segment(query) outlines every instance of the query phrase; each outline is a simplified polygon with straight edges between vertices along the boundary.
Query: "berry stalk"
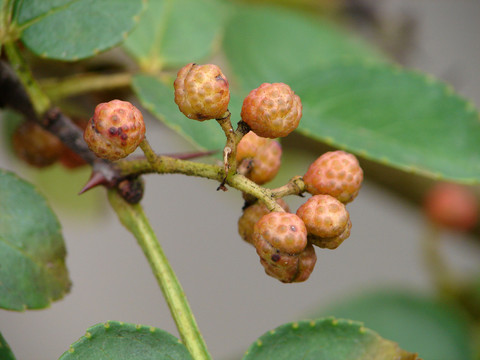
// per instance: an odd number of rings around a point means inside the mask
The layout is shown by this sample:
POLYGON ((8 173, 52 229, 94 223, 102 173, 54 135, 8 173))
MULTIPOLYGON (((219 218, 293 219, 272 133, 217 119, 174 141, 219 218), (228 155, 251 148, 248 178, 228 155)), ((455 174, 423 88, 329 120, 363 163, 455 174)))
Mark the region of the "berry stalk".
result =
POLYGON ((114 190, 108 190, 108 196, 111 206, 116 212, 121 222, 134 236, 145 254, 169 307, 183 342, 189 351, 193 359, 198 360, 211 359, 211 358, 183 290, 161 247, 151 226, 141 206, 138 204, 133 205, 128 203, 114 190))
POLYGON ((248 179, 244 176, 239 174, 235 174, 225 179, 225 171, 223 167, 217 165, 207 164, 173 158, 166 156, 157 155, 153 162, 146 159, 141 159, 120 161, 115 163, 123 176, 133 176, 152 173, 165 174, 181 174, 206 178, 228 185, 254 197, 265 203, 269 211, 274 211, 283 212, 282 207, 276 203, 275 198, 271 190, 263 187, 248 179))

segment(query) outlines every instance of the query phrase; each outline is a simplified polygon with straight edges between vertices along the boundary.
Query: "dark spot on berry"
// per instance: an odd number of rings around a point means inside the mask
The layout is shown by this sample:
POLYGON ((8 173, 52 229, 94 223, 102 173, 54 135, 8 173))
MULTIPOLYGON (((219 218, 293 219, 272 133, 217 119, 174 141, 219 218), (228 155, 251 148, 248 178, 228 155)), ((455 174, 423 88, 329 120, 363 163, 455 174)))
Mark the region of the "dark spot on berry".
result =
POLYGON ((117 129, 117 134, 120 136, 123 132, 122 128, 120 127, 118 128, 117 129))
POLYGON ((110 127, 109 129, 109 133, 112 135, 116 135, 117 133, 117 128, 113 127, 110 127))
POLYGON ((124 133, 123 132, 120 136, 122 140, 127 140, 128 139, 128 135, 124 133))
POLYGON ((271 256, 271 260, 274 262, 278 262, 280 259, 280 255, 278 254, 274 254, 271 256))
POLYGON ((296 232, 297 230, 295 226, 293 225, 290 226, 291 231, 296 232))

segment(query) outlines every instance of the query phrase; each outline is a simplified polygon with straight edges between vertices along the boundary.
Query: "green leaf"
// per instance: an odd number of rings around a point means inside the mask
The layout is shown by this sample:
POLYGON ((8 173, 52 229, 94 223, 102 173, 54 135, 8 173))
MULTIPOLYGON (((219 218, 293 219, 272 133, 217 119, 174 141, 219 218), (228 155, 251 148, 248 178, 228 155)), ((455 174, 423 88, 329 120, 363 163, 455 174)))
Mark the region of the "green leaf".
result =
POLYGON ((109 360, 113 359, 120 360, 155 360, 159 359, 180 360, 188 360, 192 359, 186 347, 174 336, 158 328, 113 321, 95 325, 87 330, 85 335, 69 347, 71 348, 61 356, 58 360, 109 360))
POLYGON ((174 101, 174 93, 173 86, 166 85, 156 78, 152 76, 144 75, 136 75, 133 80, 133 87, 143 106, 153 113, 159 119, 175 131, 184 137, 193 144, 204 150, 221 150, 225 145, 226 140, 223 132, 218 123, 214 120, 209 120, 201 122, 187 118, 180 111, 174 101))
POLYGON ((47 307, 52 301, 60 299, 69 291, 70 282, 65 264, 66 251, 59 222, 41 194, 31 185, 9 172, 0 170, 0 307, 11 310, 37 309, 47 307))
POLYGON ((0 359, 5 360, 15 360, 15 357, 12 352, 8 344, 4 338, 3 337, 1 333, 0 334, 0 359))
POLYGON ((298 129, 302 134, 338 147, 343 148, 375 161, 404 170, 433 178, 472 183, 480 181, 480 130, 479 115, 473 104, 460 97, 448 86, 426 75, 388 65, 355 63, 341 63, 319 68, 290 81, 291 88, 301 97, 304 108, 303 116, 298 129))
POLYGON ((321 311, 321 313, 340 317, 349 317, 364 322, 366 326, 378 332, 384 336, 398 343, 402 348, 417 352, 423 360, 473 360, 473 352, 470 340, 470 329, 466 317, 453 305, 407 292, 379 290, 367 294, 349 297, 345 301, 336 303, 331 307, 321 311))
POLYGON ((188 63, 201 60, 212 52, 215 42, 219 38, 219 34, 225 20, 225 6, 217 0, 149 0, 146 11, 142 16, 139 24, 126 40, 124 44, 126 48, 138 62, 142 69, 151 72, 157 71, 165 66, 169 67, 182 66, 188 63))
POLYGON ((21 39, 34 53, 43 57, 62 60, 76 60, 89 57, 118 44, 125 39, 128 32, 132 30, 138 20, 138 16, 142 9, 143 0, 37 0, 35 1, 17 1, 14 14, 18 26, 22 31, 21 39))
POLYGON ((313 321, 305 321, 283 325, 265 334, 252 344, 242 360, 259 360, 266 359, 284 360, 328 360, 332 359, 339 360, 414 360, 418 358, 414 355, 401 350, 396 343, 384 339, 374 332, 366 328, 360 323, 347 320, 342 320, 331 318, 326 318, 313 321))
POLYGON ((225 53, 239 82, 245 91, 249 91, 257 87, 264 82, 283 82, 296 74, 303 73, 308 69, 319 64, 338 60, 344 58, 360 59, 374 61, 386 61, 383 57, 372 47, 326 20, 318 17, 313 17, 293 11, 271 6, 252 6, 238 8, 228 23, 223 43, 225 53))

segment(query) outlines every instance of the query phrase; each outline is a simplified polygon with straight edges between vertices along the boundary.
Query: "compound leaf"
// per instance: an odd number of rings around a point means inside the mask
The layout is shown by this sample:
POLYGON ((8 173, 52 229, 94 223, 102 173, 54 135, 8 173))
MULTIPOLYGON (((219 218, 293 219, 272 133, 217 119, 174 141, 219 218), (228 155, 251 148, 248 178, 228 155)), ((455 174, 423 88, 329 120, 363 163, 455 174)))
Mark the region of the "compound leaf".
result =
POLYGON ((138 62, 144 71, 153 72, 165 66, 170 67, 177 66, 179 67, 191 62, 198 61, 205 57, 211 52, 223 26, 225 17, 224 6, 218 0, 149 0, 146 10, 142 16, 139 24, 126 40, 124 44, 126 49, 138 62))
POLYGON ((360 323, 347 320, 326 318, 313 321, 305 321, 283 325, 265 334, 252 344, 242 360, 261 360, 266 359, 287 360, 326 360, 330 359, 341 360, 361 360, 365 359, 376 360, 417 360, 416 355, 400 349, 396 343, 384 339, 374 332, 366 328, 360 323))
POLYGON ((87 330, 85 335, 76 342, 71 345, 69 350, 62 355, 58 360, 108 360, 112 359, 123 360, 155 360, 159 359, 180 360, 190 360, 192 359, 186 347, 174 336, 164 331, 157 328, 114 321, 95 325, 87 330))
POLYGON ((421 73, 401 69, 390 65, 379 64, 354 63, 339 63, 318 68, 293 79, 289 83, 296 93, 301 97, 304 111, 298 130, 305 135, 338 147, 343 148, 375 161, 404 170, 433 178, 470 183, 480 182, 480 126, 479 115, 474 105, 455 94, 451 87, 421 73))
POLYGON ((133 29, 143 8, 142 0, 37 0, 33 1, 17 1, 15 5, 14 14, 16 25, 21 31, 21 39, 34 53, 43 57, 62 60, 76 60, 89 57, 118 44, 125 39, 127 33, 133 29))
POLYGON ((60 299, 69 291, 70 283, 65 263, 66 252, 59 222, 41 194, 30 184, 22 180, 10 172, 0 170, 0 307, 11 310, 37 309, 47 307, 52 301, 60 299))

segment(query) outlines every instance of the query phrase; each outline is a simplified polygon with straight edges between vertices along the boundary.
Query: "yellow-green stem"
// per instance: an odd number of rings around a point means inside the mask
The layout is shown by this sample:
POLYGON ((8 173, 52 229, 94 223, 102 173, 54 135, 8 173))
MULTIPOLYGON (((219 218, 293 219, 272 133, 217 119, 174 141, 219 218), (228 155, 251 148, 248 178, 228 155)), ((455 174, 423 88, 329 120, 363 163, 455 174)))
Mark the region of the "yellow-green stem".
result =
POLYGON ((284 210, 276 203, 274 195, 270 189, 262 187, 240 174, 233 174, 225 179, 225 172, 224 168, 217 165, 206 164, 157 155, 154 162, 144 159, 125 161, 120 161, 116 164, 124 175, 138 175, 150 173, 169 174, 181 174, 206 178, 222 182, 225 180, 225 184, 251 195, 258 199, 265 204, 270 211, 276 211, 283 212, 284 210))
POLYGON ((132 76, 130 73, 116 73, 114 74, 87 74, 75 75, 60 79, 47 79, 42 81, 41 84, 51 99, 56 100, 67 97, 81 94, 93 91, 105 90, 128 86, 131 84, 132 76))
POLYGON ((161 247, 149 222, 140 204, 129 204, 114 190, 109 190, 108 195, 110 203, 117 214, 122 224, 133 234, 148 260, 154 274, 158 282, 169 307, 183 342, 189 351, 194 360, 207 360, 211 358, 203 338, 200 332, 183 290, 161 247))
POLYGON ((51 107, 51 103, 49 98, 40 87, 34 78, 28 66, 17 47, 13 42, 6 42, 4 45, 6 52, 8 58, 12 67, 18 76, 26 90, 29 96, 37 115, 40 116, 51 107))
POLYGON ((422 242, 424 262, 433 282, 442 295, 450 296, 458 291, 457 284, 454 275, 442 255, 440 236, 441 230, 436 224, 429 223, 427 225, 427 229, 422 242))

